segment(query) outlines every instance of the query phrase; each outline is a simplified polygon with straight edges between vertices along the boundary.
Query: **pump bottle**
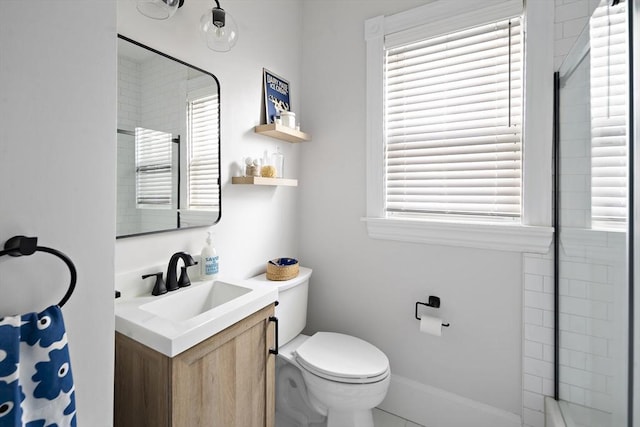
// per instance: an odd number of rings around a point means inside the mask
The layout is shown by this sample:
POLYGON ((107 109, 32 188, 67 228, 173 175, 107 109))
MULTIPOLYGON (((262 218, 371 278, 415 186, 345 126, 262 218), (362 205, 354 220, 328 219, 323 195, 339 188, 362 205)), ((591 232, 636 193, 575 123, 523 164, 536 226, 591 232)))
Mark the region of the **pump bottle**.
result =
POLYGON ((206 243, 201 252, 201 277, 204 279, 210 279, 214 280, 217 278, 219 271, 219 259, 217 253, 215 249, 212 245, 211 232, 208 232, 206 243))

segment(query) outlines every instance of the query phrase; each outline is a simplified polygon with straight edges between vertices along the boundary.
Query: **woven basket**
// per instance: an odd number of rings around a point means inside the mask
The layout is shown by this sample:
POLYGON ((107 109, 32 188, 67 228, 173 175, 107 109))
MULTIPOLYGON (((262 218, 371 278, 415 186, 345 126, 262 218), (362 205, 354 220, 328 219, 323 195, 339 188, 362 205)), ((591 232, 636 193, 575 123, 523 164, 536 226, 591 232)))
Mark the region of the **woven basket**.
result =
POLYGON ((292 260, 296 262, 292 264, 282 264, 280 259, 275 259, 267 263, 266 279, 274 281, 283 281, 292 279, 298 276, 299 272, 299 264, 297 260, 292 260))

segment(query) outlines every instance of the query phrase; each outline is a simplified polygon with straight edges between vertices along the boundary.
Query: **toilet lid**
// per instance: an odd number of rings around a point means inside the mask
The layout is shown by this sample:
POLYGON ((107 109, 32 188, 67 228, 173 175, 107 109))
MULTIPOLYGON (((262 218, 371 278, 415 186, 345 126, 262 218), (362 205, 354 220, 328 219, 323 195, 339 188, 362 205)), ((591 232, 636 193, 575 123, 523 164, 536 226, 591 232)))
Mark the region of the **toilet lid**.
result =
POLYGON ((301 344, 296 351, 296 359, 302 367, 314 374, 333 381, 356 383, 370 383, 380 381, 388 375, 389 367, 389 361, 385 354, 376 347, 361 339, 344 334, 327 332, 318 332, 301 344))

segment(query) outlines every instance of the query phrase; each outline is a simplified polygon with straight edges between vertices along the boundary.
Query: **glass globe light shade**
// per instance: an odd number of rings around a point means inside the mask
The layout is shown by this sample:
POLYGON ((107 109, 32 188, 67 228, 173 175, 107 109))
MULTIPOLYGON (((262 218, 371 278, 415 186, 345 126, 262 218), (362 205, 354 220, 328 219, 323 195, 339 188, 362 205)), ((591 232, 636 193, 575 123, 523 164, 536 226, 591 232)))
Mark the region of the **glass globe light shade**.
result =
POLYGON ((220 52, 227 52, 236 44, 238 37, 238 28, 236 23, 232 16, 220 8, 215 7, 202 15, 200 22, 201 35, 209 49, 220 52))
POLYGON ((179 6, 180 0, 136 0, 136 6, 139 12, 148 17, 153 19, 162 20, 170 18, 177 10, 179 6))

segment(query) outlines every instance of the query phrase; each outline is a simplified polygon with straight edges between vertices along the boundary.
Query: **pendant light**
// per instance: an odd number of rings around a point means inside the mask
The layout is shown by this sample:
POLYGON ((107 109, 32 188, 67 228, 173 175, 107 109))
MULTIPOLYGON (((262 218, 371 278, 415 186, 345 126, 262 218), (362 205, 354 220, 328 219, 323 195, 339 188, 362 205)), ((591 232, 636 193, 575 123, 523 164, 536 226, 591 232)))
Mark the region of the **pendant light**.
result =
POLYGON ((136 6, 138 11, 142 14, 150 18, 158 20, 164 20, 170 18, 177 10, 183 4, 184 0, 136 0, 136 6))
POLYGON ((232 16, 220 7, 219 1, 215 0, 216 6, 201 16, 200 24, 201 36, 206 43, 209 49, 220 52, 227 52, 236 44, 238 37, 238 28, 236 23, 232 16))
MULTIPOLYGON (((238 37, 238 28, 236 23, 231 15, 221 8, 218 0, 214 0, 217 6, 207 10, 200 20, 200 33, 208 48, 214 51, 221 52, 227 52, 236 44, 238 37)), ((176 12, 179 7, 183 6, 185 0, 131 0, 135 1, 138 11, 142 14, 150 18, 160 20, 168 19, 176 12)))

